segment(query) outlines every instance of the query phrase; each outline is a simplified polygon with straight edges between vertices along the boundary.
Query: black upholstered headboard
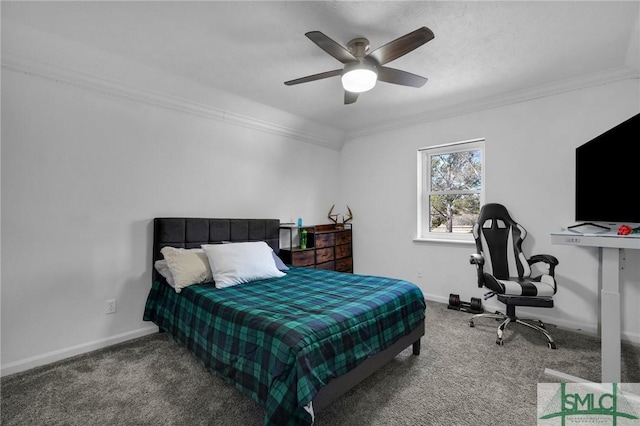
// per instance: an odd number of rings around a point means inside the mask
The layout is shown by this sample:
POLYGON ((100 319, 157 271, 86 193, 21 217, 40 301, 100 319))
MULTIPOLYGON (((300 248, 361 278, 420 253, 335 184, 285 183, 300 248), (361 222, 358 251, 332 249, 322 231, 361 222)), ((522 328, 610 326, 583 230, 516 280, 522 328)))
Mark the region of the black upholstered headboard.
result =
MULTIPOLYGON (((280 223, 279 219, 234 219, 212 218, 154 218, 153 245, 153 258, 152 263, 163 257, 160 251, 163 247, 168 246, 183 248, 199 248, 203 244, 213 244, 225 241, 237 242, 258 241, 264 241, 271 246, 275 252, 279 254, 280 223)), ((152 265, 152 281, 156 280, 159 274, 152 265)))

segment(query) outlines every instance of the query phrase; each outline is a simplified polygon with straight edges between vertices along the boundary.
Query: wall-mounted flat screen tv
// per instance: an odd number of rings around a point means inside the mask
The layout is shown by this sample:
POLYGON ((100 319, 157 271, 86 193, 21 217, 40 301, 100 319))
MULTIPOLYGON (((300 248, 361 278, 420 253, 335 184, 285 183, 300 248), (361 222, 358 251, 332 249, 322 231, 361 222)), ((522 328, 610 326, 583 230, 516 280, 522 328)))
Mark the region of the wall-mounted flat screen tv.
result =
POLYGON ((640 224, 640 210, 638 206, 640 198, 640 115, 639 113, 595 138, 576 148, 576 167, 575 220, 579 222, 631 223, 640 224))

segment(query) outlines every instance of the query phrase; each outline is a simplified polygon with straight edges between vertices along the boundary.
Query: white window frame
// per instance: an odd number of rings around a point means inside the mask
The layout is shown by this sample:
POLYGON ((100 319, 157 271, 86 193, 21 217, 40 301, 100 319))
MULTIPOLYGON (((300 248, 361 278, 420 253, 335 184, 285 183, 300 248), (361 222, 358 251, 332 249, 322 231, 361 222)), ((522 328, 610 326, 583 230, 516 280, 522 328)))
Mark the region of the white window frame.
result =
POLYGON ((485 138, 479 138, 470 140, 457 142, 422 148, 418 149, 417 154, 417 168, 418 172, 417 185, 417 235, 414 241, 418 242, 425 241, 446 242, 455 243, 474 244, 474 240, 472 234, 446 233, 437 233, 429 232, 429 217, 423 213, 429 211, 430 180, 431 156, 461 151, 480 150, 481 154, 482 168, 481 178, 482 184, 480 190, 464 191, 460 191, 460 193, 479 193, 481 207, 485 202, 485 171, 486 160, 484 147, 485 143, 485 138))

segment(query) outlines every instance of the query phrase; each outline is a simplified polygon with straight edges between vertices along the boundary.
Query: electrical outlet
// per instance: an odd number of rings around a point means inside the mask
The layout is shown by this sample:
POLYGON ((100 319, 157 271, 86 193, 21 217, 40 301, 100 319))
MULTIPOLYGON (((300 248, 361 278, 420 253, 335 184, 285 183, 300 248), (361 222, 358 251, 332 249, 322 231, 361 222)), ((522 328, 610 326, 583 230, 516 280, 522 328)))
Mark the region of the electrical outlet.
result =
POLYGON ((106 301, 107 306, 106 308, 106 312, 107 314, 111 314, 116 312, 116 299, 110 299, 106 301))

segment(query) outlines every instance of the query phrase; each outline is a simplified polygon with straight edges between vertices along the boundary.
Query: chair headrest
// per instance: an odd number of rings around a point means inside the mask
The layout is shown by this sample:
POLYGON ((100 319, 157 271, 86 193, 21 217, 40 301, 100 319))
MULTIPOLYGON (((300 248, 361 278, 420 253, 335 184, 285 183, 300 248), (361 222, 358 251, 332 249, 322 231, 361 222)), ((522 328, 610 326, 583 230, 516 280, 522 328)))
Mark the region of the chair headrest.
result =
POLYGON ((517 245, 518 250, 520 250, 520 243, 526 237, 527 233, 526 229, 513 220, 509 214, 507 209, 504 205, 496 203, 484 204, 480 211, 476 226, 474 228, 474 236, 478 250, 482 250, 482 242, 481 235, 484 235, 486 243, 493 244, 507 240, 510 234, 514 238, 513 243, 517 245))
POLYGON ((508 211, 504 205, 496 203, 492 203, 488 204, 485 204, 481 209, 478 220, 479 223, 484 223, 488 220, 492 220, 491 223, 491 227, 495 227, 500 225, 500 221, 507 224, 512 226, 516 224, 509 214, 508 211))

